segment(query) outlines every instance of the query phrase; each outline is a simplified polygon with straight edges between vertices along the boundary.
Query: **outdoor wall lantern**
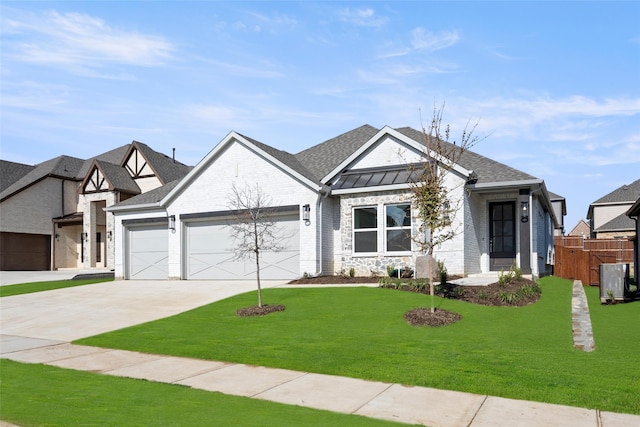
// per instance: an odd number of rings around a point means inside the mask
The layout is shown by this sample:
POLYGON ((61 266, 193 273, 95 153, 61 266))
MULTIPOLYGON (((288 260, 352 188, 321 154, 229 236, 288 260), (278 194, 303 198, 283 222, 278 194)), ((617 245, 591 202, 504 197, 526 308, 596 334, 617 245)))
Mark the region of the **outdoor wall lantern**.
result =
POLYGON ((168 227, 174 234, 176 230, 175 215, 170 215, 169 217, 168 227))
POLYGON ((309 204, 305 204, 303 207, 303 219, 305 223, 306 226, 310 225, 310 206, 309 204))
POLYGON ((529 202, 527 201, 521 201, 521 222, 525 223, 528 222, 529 218, 529 202))
POLYGON ((88 233, 84 232, 82 233, 81 234, 81 239, 86 242, 88 239, 88 233))
POLYGON ((107 236, 110 241, 112 240, 113 234, 111 230, 110 230, 108 231, 107 232, 107 236))
POLYGON ((55 233, 55 240, 58 241, 59 241, 60 237, 61 236, 57 233, 55 233))

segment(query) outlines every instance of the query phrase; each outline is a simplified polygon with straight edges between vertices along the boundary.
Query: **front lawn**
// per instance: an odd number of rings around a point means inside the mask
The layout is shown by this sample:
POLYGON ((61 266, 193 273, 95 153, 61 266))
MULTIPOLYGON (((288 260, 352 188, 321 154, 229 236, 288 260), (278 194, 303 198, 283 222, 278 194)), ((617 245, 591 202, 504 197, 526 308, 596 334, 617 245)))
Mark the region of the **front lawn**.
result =
POLYGON ((412 308, 429 305, 429 296, 380 288, 263 289, 264 303, 286 305, 285 311, 257 317, 237 317, 236 309, 256 304, 256 293, 244 294, 172 317, 78 341, 82 344, 266 366, 462 391, 620 412, 639 414, 638 378, 632 363, 634 356, 640 353, 640 342, 634 334, 640 311, 640 303, 600 307, 596 288, 587 288, 593 315, 596 351, 588 353, 573 348, 571 326, 571 281, 555 278, 541 279, 542 297, 538 303, 523 307, 489 307, 453 300, 437 299, 440 308, 461 313, 462 321, 442 328, 412 327, 403 320, 404 313, 412 308))
POLYGON ((242 427, 269 426, 278 427, 286 425, 307 426, 325 426, 342 425, 367 427, 382 426, 395 426, 399 424, 357 416, 341 414, 193 389, 186 387, 70 370, 44 365, 23 364, 3 359, 0 363, 2 378, 0 385, 2 400, 1 419, 21 425, 38 426, 157 426, 235 426, 242 427))
POLYGON ((0 287, 0 297, 10 296, 31 293, 70 287, 92 284, 115 280, 112 278, 101 278, 97 279, 73 280, 46 281, 42 282, 34 282, 1 286, 0 287))

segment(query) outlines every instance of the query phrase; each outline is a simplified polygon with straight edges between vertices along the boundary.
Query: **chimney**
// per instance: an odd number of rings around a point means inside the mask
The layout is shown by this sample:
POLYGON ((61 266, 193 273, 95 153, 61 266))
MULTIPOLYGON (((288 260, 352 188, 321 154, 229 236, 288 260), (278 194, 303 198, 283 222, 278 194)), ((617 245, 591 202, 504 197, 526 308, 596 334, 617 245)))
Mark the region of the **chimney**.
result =
POLYGON ((175 150, 177 149, 173 148, 172 151, 173 149, 173 162, 176 163, 175 156, 175 150))

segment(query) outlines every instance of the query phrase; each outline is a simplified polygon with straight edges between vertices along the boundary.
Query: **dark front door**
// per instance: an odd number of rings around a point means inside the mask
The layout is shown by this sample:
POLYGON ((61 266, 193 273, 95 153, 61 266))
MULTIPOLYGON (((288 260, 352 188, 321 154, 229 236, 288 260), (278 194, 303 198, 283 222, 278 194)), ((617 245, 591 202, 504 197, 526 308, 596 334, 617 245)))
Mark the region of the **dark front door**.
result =
POLYGON ((490 271, 509 270, 516 257, 516 239, 515 206, 514 202, 490 203, 490 271))

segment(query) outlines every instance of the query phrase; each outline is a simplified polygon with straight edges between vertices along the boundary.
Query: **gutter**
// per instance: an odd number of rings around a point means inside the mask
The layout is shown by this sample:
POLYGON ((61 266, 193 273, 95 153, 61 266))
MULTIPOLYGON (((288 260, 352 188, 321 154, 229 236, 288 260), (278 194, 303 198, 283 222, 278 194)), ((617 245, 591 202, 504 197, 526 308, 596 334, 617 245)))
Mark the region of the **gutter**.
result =
POLYGON ((123 212, 132 211, 147 210, 153 208, 161 208, 162 206, 160 202, 153 202, 155 203, 140 204, 128 206, 114 206, 103 208, 107 212, 123 212))

